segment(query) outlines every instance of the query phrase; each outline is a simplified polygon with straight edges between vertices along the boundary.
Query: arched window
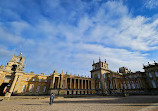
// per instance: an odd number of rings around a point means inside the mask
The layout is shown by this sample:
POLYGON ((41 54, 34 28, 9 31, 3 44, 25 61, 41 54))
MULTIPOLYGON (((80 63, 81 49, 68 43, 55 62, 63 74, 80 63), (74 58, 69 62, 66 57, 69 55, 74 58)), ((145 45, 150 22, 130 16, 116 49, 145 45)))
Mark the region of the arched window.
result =
POLYGON ((23 91, 21 92, 25 92, 26 86, 25 84, 23 87, 23 91))
POLYGON ((40 88, 40 86, 38 84, 36 91, 37 92, 39 92, 40 88))
POLYGON ((155 84, 154 80, 152 80, 152 84, 153 88, 156 88, 156 84, 155 84))
POLYGON ((152 78, 152 75, 150 71, 149 73, 149 77, 152 78))
POLYGON ((46 86, 43 87, 43 92, 46 92, 46 86))
POLYGON ((158 72, 155 72, 155 76, 158 77, 158 72))
POLYGON ((100 78, 100 73, 98 73, 98 78, 100 78))
POLYGON ((131 86, 129 80, 128 83, 128 89, 131 89, 131 86))
POLYGON ((33 90, 33 84, 31 84, 30 89, 29 91, 32 92, 33 90))
POLYGON ((135 85, 133 81, 132 84, 133 89, 135 89, 135 85))

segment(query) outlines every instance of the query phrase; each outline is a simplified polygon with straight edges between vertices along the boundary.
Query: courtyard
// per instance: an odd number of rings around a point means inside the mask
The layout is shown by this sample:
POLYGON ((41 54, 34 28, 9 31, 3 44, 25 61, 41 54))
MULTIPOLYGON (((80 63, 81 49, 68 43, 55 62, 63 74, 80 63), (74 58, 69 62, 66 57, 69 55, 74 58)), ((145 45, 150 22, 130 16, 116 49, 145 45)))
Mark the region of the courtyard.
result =
POLYGON ((9 101, 0 101, 0 111, 158 111, 158 96, 137 96, 119 97, 97 96, 91 97, 87 97, 69 98, 56 98, 54 101, 53 105, 50 106, 49 103, 49 98, 48 96, 46 97, 34 98, 30 97, 29 99, 29 97, 23 98, 25 97, 18 98, 20 97, 15 97, 9 101))

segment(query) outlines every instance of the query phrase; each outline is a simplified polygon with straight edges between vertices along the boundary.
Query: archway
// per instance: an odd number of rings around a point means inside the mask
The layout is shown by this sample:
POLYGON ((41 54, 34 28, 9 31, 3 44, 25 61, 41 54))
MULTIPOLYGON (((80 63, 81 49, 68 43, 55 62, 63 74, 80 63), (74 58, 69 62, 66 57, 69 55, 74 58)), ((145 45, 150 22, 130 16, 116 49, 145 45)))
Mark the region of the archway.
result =
POLYGON ((12 65, 12 70, 11 68, 12 71, 16 71, 17 65, 13 64, 15 65, 12 65))
POLYGON ((5 87, 10 83, 2 83, 2 85, 0 87, 0 95, 2 96, 6 95, 3 93, 5 87))

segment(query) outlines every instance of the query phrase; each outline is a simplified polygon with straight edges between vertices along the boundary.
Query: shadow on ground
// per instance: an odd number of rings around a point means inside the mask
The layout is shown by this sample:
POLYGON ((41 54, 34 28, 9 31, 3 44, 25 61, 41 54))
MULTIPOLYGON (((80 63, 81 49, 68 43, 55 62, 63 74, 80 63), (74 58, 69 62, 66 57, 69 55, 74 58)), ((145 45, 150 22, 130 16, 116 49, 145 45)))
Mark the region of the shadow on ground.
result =
POLYGON ((46 105, 44 104, 20 104, 23 105, 46 105))
MULTIPOLYGON (((140 98, 138 97, 122 97, 114 99, 108 100, 107 101, 105 97, 103 97, 102 99, 97 98, 95 101, 95 98, 91 99, 87 99, 86 97, 86 100, 76 100, 78 99, 72 100, 74 99, 70 100, 57 100, 53 102, 56 103, 74 103, 72 104, 79 103, 97 103, 101 104, 99 103, 114 104, 139 104, 150 103, 148 104, 153 103, 158 103, 158 97, 143 97, 145 98, 141 97, 140 98), (105 100, 103 99, 105 98, 105 100)), ((49 101, 44 101, 45 103, 49 103, 49 101)))
MULTIPOLYGON (((153 103, 158 103, 158 96, 147 96, 149 97, 143 96, 139 96, 141 97, 135 96, 131 97, 131 96, 129 97, 115 97, 117 98, 113 97, 102 97, 96 98, 98 97, 90 98, 79 98, 69 99, 71 98, 67 99, 54 99, 56 100, 52 103, 55 104, 66 104, 68 103, 77 104, 81 103, 79 104, 99 104, 114 106, 137 106, 135 107, 140 106, 154 106, 158 107, 158 105, 153 103)), ((49 104, 49 98, 46 102, 46 100, 42 101, 39 101, 39 104, 20 104, 23 105, 45 105, 49 104)))

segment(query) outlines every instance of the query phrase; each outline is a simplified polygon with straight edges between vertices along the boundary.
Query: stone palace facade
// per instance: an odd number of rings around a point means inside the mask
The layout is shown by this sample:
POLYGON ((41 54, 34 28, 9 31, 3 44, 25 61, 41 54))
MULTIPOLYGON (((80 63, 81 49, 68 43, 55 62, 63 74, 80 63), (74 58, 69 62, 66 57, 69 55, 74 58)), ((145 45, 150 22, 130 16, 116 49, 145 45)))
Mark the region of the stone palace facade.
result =
POLYGON ((152 64, 144 65, 144 72, 136 71, 138 72, 133 72, 129 71, 126 67, 123 67, 119 68, 119 72, 115 72, 110 70, 106 61, 102 62, 100 58, 99 57, 99 62, 95 63, 93 61, 91 73, 91 77, 85 77, 78 75, 65 74, 62 72, 63 73, 58 73, 55 71, 49 75, 44 75, 44 73, 38 74, 34 74, 34 72, 26 73, 24 71, 24 65, 25 57, 21 54, 17 56, 15 55, 13 56, 6 66, 1 65, 0 68, 0 95, 4 95, 4 91, 8 92, 4 96, 9 97, 12 95, 44 95, 52 93, 54 93, 58 95, 82 95, 97 94, 101 95, 120 94, 124 93, 133 94, 145 94, 146 92, 157 93, 158 83, 158 64, 156 63, 152 64))

